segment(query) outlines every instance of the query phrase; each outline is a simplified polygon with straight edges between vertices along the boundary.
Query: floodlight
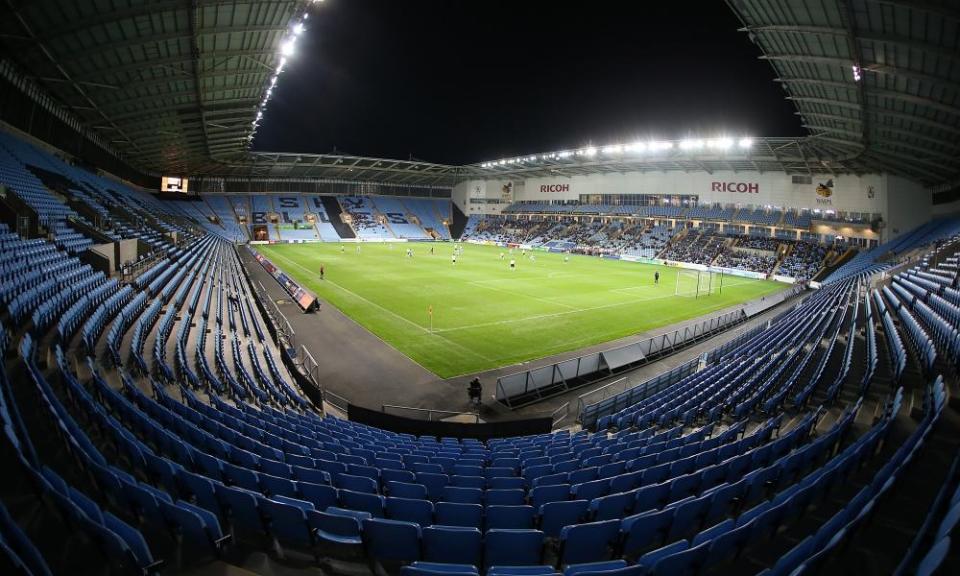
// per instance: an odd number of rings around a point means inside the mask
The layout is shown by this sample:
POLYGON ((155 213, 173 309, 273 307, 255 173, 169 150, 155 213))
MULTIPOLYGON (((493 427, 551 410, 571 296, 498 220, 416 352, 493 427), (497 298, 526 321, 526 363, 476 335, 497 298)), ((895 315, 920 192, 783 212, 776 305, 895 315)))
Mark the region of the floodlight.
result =
POLYGON ((295 50, 295 43, 294 38, 290 38, 284 42, 281 46, 281 54, 288 57, 293 55, 295 50))
POLYGON ((673 148, 673 142, 667 141, 652 141, 648 147, 651 151, 659 151, 668 150, 673 148))
POLYGON ((733 146, 733 141, 728 138, 719 138, 717 139, 712 139, 707 141, 707 146, 710 148, 725 150, 733 146))
POLYGON ((751 148, 753 143, 751 138, 741 138, 739 141, 739 147, 742 148, 751 148))
POLYGON ((591 146, 587 148, 582 152, 589 157, 595 156, 597 152, 596 148, 591 146))
POLYGON ((704 147, 705 143, 702 139, 685 139, 680 142, 679 147, 683 150, 691 150, 700 149, 704 147))

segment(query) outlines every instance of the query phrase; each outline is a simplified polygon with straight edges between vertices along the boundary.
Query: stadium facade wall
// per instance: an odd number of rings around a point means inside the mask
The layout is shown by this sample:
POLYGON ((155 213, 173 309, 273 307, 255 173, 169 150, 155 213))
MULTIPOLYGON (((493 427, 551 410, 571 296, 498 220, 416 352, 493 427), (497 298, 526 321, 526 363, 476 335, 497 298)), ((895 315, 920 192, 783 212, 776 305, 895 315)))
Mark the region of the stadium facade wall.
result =
POLYGON ((919 184, 902 178, 880 174, 858 175, 813 175, 809 184, 794 183, 792 175, 781 173, 739 172, 690 173, 678 172, 596 174, 567 177, 533 178, 522 180, 471 180, 460 183, 454 188, 452 198, 466 214, 497 214, 513 201, 547 202, 579 200, 583 195, 627 194, 676 195, 696 195, 702 205, 714 203, 780 207, 784 208, 880 214, 887 223, 883 239, 891 239, 930 219, 932 212, 932 194, 919 184))
POLYGON ((932 192, 921 185, 905 178, 893 176, 886 176, 888 203, 888 209, 885 215, 886 227, 889 234, 885 234, 885 238, 894 238, 915 228, 929 221, 933 215, 932 198, 932 192))

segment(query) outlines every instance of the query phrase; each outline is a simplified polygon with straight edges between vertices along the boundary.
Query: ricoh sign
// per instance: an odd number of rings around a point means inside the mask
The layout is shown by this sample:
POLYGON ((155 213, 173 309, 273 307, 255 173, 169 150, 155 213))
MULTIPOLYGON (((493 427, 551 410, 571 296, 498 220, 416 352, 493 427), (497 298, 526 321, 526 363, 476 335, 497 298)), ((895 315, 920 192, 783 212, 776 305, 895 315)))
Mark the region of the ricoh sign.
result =
POLYGON ((754 182, 723 182, 713 181, 711 184, 711 192, 718 192, 735 193, 746 194, 759 194, 759 184, 754 182))
POLYGON ((540 186, 540 193, 562 193, 570 191, 570 184, 544 184, 540 186))

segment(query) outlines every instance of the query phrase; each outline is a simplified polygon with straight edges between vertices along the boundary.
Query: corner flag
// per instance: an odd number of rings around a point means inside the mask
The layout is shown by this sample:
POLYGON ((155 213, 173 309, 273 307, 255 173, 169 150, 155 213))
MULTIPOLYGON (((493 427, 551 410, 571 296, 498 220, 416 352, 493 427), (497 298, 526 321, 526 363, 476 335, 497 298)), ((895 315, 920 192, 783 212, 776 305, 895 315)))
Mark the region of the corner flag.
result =
POLYGON ((430 332, 433 332, 433 306, 429 304, 428 309, 428 314, 430 318, 430 332))

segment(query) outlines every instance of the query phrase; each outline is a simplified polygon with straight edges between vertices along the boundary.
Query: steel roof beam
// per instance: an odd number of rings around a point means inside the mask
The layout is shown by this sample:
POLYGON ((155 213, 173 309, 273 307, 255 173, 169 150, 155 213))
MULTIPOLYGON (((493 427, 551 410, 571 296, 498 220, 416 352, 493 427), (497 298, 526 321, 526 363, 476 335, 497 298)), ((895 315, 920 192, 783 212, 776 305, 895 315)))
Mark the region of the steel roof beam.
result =
POLYGON ((779 53, 766 53, 758 57, 758 59, 772 61, 782 61, 821 64, 841 66, 849 69, 854 63, 853 59, 828 56, 818 56, 805 54, 779 53))
POLYGON ((926 97, 913 95, 895 91, 870 89, 870 94, 878 97, 887 98, 909 103, 954 116, 960 116, 960 108, 943 103, 926 97))
MULTIPOLYGON (((35 39, 37 47, 53 65, 59 73, 84 100, 109 124, 114 125, 121 136, 126 137, 122 130, 108 116, 98 109, 96 103, 60 64, 45 44, 39 39, 25 19, 21 12, 14 5, 12 0, 6 0, 6 4, 17 20, 20 26, 30 37, 35 39)), ((137 148, 135 141, 132 145, 137 148)))
POLYGON ((800 96, 788 96, 784 99, 797 102, 817 104, 821 104, 829 106, 837 106, 843 108, 853 109, 861 111, 863 107, 858 103, 824 98, 800 96))
MULTIPOLYGON (((93 70, 79 74, 79 79, 88 81, 109 75, 118 76, 132 72, 138 72, 154 68, 161 68, 172 69, 189 77, 191 73, 186 70, 178 68, 172 68, 171 65, 191 62, 192 58, 191 54, 187 53, 176 56, 163 58, 155 58, 133 62, 129 64, 93 70)), ((273 56, 272 51, 266 47, 257 49, 225 50, 199 54, 201 61, 206 62, 212 59, 223 59, 219 63, 215 63, 211 69, 218 68, 231 59, 237 58, 268 55, 273 56)))
MULTIPOLYGON (((141 5, 109 10, 95 13, 90 16, 70 21, 70 23, 60 27, 47 29, 43 38, 54 38, 67 34, 104 24, 111 24, 145 15, 155 15, 161 13, 181 11, 186 10, 186 6, 182 0, 152 0, 141 5)), ((203 7, 280 4, 281 5, 293 5, 298 3, 294 0, 200 0, 199 5, 203 7)))
MULTIPOLYGON (((173 99, 193 96, 196 97, 197 86, 188 90, 173 92, 160 93, 155 95, 145 97, 141 95, 135 95, 131 97, 109 101, 104 104, 104 109, 113 109, 128 105, 143 105, 167 101, 173 99)), ((249 91, 260 87, 263 81, 243 86, 231 86, 211 88, 204 89, 205 92, 214 94, 232 91, 249 91)), ((211 98, 212 101, 222 101, 221 99, 215 98, 211 98)), ((256 95, 259 98, 259 89, 256 95)))

